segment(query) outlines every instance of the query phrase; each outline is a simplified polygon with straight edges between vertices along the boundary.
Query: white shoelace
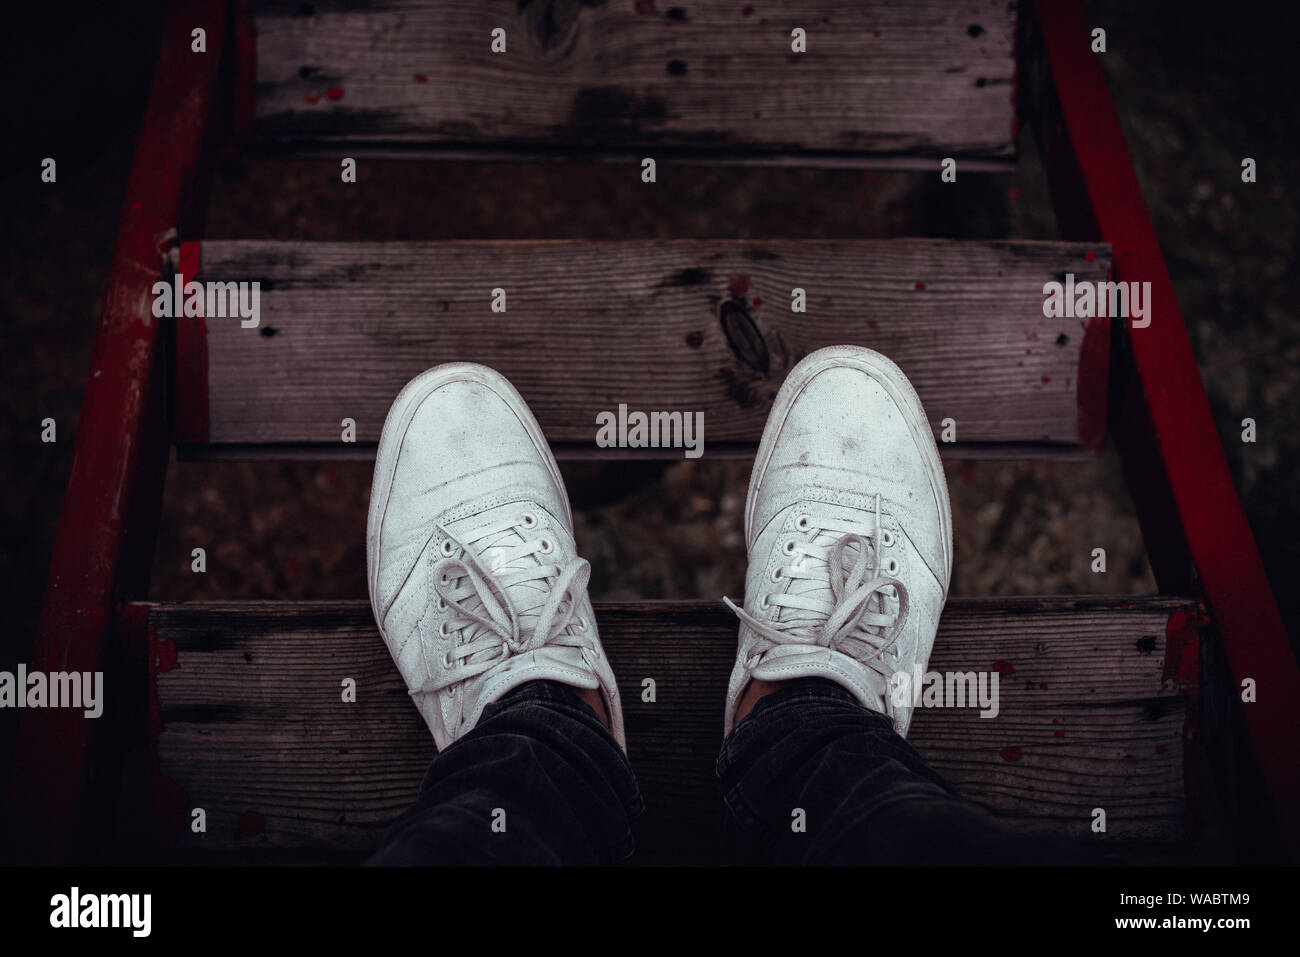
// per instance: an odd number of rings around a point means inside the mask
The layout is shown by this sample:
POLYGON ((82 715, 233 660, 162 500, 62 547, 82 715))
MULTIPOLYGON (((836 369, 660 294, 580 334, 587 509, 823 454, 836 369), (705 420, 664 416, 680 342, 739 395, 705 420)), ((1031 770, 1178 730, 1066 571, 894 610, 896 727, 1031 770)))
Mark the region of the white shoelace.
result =
POLYGON ((443 658, 440 675, 412 691, 412 695, 452 688, 495 667, 507 658, 553 645, 590 649, 592 639, 582 634, 589 626, 581 616, 574 620, 577 606, 590 578, 590 564, 581 557, 562 565, 546 560, 555 544, 544 536, 535 536, 536 517, 526 514, 467 529, 457 536, 442 528, 459 545, 432 567, 434 589, 440 607, 453 611, 439 633, 453 641, 443 658))
POLYGON ((764 653, 780 645, 799 644, 829 648, 855 658, 881 679, 875 690, 889 709, 888 682, 894 671, 885 661, 888 651, 896 664, 899 657, 895 643, 904 626, 908 611, 907 589, 899 580, 882 573, 880 511, 880 496, 876 494, 874 526, 867 533, 860 524, 808 514, 799 516, 800 531, 812 534, 807 542, 787 539, 785 551, 794 558, 788 566, 777 569, 778 577, 787 577, 792 581, 787 591, 767 593, 767 604, 794 612, 779 612, 780 621, 763 621, 724 597, 724 601, 759 638, 751 650, 746 669, 752 670, 764 653), (848 554, 851 548, 857 554, 849 565, 848 554))

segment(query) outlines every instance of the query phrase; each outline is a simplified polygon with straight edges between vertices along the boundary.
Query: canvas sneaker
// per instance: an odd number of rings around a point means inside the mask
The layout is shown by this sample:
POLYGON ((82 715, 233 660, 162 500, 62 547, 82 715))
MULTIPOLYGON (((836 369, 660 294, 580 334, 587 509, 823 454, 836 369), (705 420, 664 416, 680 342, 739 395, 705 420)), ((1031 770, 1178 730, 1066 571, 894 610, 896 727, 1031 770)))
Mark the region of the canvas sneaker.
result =
POLYGON ((367 526, 367 564, 371 607, 384 640, 440 750, 473 729, 487 705, 527 681, 550 680, 603 693, 614 738, 627 750, 617 684, 600 642, 587 590, 591 566, 576 553, 570 508, 563 481, 540 427, 517 391, 503 376, 479 364, 455 363, 433 367, 410 382, 397 397, 387 417, 378 447, 367 526))
POLYGON ((818 350, 794 366, 776 397, 761 440, 749 486, 745 514, 748 569, 743 609, 724 599, 740 619, 738 655, 730 680, 724 721, 726 734, 734 727, 737 706, 751 680, 779 681, 814 676, 838 682, 868 708, 888 715, 899 735, 906 735, 911 717, 910 695, 890 694, 902 684, 893 675, 925 670, 948 589, 952 560, 951 512, 945 476, 928 421, 910 381, 891 360, 865 347, 839 346, 818 350))

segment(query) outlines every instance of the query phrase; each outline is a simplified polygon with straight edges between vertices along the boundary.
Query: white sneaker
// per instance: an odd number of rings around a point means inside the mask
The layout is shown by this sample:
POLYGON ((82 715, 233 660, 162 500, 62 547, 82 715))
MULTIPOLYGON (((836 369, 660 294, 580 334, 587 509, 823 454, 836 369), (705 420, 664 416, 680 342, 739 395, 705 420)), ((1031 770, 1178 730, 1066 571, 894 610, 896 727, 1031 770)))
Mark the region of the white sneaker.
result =
POLYGON ((601 645, 586 588, 591 566, 576 554, 571 514, 561 475, 538 424, 519 394, 501 374, 474 363, 450 363, 430 369, 407 384, 390 408, 379 443, 368 517, 367 556, 370 601, 380 632, 440 750, 474 728, 486 706, 527 681, 548 680, 603 692, 614 737, 626 751, 622 713, 616 682, 601 645))
POLYGON ((890 692, 893 673, 925 670, 948 589, 952 559, 951 513, 945 476, 928 421, 911 383, 891 360, 865 347, 839 346, 817 350, 794 366, 776 397, 762 437, 748 491, 745 520, 748 567, 744 609, 724 599, 741 620, 738 656, 729 684, 724 732, 732 730, 738 703, 751 679, 776 681, 815 676, 833 680, 849 690, 865 706, 889 716, 900 736, 906 734, 911 718, 911 703, 896 704, 890 692))

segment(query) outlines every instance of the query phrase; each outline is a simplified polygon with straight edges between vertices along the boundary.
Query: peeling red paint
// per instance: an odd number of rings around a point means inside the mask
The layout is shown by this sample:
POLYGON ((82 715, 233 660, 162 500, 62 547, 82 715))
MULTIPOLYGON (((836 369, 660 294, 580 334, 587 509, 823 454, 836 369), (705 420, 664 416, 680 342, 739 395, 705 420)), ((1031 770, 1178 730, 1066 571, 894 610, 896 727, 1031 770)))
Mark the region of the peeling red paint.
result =
POLYGON ((174 641, 170 639, 160 639, 154 638, 152 642, 152 649, 155 656, 156 668, 157 673, 165 673, 178 667, 178 657, 174 641))
POLYGON ((1162 670, 1162 681, 1167 684, 1172 682, 1176 688, 1195 688, 1197 684, 1199 656, 1199 629, 1196 622, 1185 612, 1179 610, 1172 613, 1167 622, 1165 655, 1162 670))

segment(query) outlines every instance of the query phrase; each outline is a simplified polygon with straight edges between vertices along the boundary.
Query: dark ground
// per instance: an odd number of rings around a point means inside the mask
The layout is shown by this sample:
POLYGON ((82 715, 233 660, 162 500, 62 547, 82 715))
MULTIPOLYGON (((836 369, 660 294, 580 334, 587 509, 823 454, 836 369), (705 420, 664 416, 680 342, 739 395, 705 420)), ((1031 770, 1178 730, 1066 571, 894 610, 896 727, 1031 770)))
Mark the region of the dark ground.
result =
MULTIPOLYGON (((1292 635, 1300 631, 1300 596, 1291 579, 1299 564, 1300 460, 1296 246, 1298 169, 1290 33, 1277 28, 1269 6, 1107 1, 1084 4, 1092 22, 1108 30, 1109 51, 1102 59, 1179 297, 1229 461, 1292 635), (1241 157, 1258 159, 1259 183, 1240 183, 1241 157), (1242 445, 1239 421, 1257 419, 1259 443, 1242 445)), ((6 375, 0 378, 0 430, 5 472, 0 569, 7 618, 0 669, 27 658, 34 632, 122 197, 156 45, 160 3, 149 0, 68 20, 61 8, 9 38, 7 102, 17 136, 6 145, 0 309, 6 375), (46 154, 59 158, 58 186, 41 186, 35 173, 46 154), (58 444, 40 444, 40 421, 48 415, 58 422, 58 444)), ((359 188, 339 192, 334 162, 262 161, 224 172, 213 189, 209 237, 331 240, 710 237, 835 238, 890 236, 1053 238, 1055 229, 1033 143, 1022 129, 1020 170, 1014 175, 965 176, 943 189, 932 174, 662 167, 654 201, 622 167, 500 164, 365 164, 359 188)), ((156 598, 363 598, 369 464, 172 464, 151 589, 156 598), (190 548, 208 548, 208 574, 189 573, 190 548)), ((957 541, 953 594, 1153 593, 1154 581, 1112 449, 1083 463, 977 462, 948 466, 957 541), (1091 548, 1107 548, 1109 574, 1089 572, 1091 548)), ((740 525, 748 463, 684 461, 668 465, 566 466, 581 553, 593 562, 593 599, 741 596, 744 566, 740 525)), ((0 716, 0 757, 13 725, 0 716)))

